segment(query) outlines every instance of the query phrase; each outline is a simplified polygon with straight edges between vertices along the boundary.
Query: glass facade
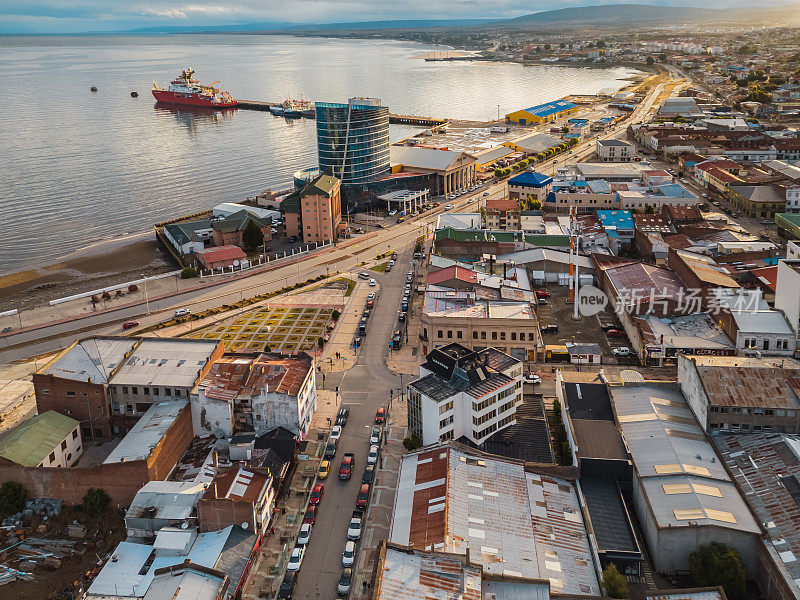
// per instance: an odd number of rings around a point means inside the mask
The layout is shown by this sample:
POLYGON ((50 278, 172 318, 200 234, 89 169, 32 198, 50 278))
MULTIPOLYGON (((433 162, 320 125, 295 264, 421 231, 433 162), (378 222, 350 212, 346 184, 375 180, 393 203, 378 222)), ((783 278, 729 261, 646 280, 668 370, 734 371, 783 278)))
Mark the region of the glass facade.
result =
POLYGON ((341 180, 343 186, 372 182, 390 173, 389 129, 389 108, 380 105, 380 100, 367 98, 352 98, 347 104, 316 102, 316 114, 318 157, 320 170, 341 180))

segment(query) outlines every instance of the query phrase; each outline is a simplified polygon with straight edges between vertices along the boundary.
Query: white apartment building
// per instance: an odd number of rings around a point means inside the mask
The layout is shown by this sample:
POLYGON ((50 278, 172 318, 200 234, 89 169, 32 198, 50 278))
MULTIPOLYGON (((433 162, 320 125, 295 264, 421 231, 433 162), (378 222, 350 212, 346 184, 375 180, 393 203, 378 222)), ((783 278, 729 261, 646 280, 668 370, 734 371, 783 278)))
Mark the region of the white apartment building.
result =
POLYGON ((631 143, 623 140, 613 139, 608 140, 598 139, 596 143, 596 152, 599 160, 603 162, 627 162, 631 160, 635 157, 635 146, 631 143))
MULTIPOLYGON (((796 340, 800 333, 800 288, 800 258, 793 260, 781 260, 778 264, 775 301, 773 305, 785 315, 794 333, 796 340)), ((790 242, 787 248, 787 254, 798 252, 798 245, 790 242)))
POLYGON ((516 409, 522 402, 522 361, 493 348, 476 351, 470 350, 458 344, 451 344, 428 353, 426 362, 420 366, 420 378, 408 385, 408 409, 409 433, 418 437, 427 445, 464 436, 477 445, 486 441, 491 435, 516 423, 515 417, 516 409))

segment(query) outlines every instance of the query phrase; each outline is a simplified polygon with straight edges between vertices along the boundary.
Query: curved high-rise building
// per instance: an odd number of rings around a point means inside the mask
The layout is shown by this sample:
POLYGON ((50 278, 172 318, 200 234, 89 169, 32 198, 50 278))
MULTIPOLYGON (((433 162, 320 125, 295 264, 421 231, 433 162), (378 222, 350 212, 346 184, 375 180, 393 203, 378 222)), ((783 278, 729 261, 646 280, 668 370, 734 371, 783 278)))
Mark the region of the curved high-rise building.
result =
POLYGON ((388 107, 381 106, 380 99, 368 98, 351 98, 347 104, 319 102, 315 105, 316 113, 318 156, 320 171, 338 177, 344 186, 362 184, 377 180, 390 172, 389 115, 388 107))

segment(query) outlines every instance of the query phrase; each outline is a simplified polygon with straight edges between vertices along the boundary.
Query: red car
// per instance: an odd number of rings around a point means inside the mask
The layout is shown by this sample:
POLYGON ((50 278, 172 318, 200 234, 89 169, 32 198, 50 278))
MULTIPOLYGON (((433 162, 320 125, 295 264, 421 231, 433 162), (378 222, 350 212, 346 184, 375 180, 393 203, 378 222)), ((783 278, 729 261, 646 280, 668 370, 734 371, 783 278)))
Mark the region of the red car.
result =
POLYGON ((353 453, 345 453, 342 459, 339 471, 339 480, 349 480, 351 476, 354 463, 354 457, 353 453))
POLYGON ((360 487, 359 492, 357 496, 356 504, 357 508, 365 508, 367 504, 368 500, 369 492, 369 484, 362 484, 360 487))
POLYGON ((310 505, 307 510, 304 517, 303 523, 313 525, 315 522, 317 507, 316 505, 310 505))
POLYGON ((384 422, 386 414, 385 413, 385 409, 382 407, 377 410, 376 414, 375 419, 376 424, 380 424, 384 422))
POLYGON ((627 333, 623 330, 617 329, 610 329, 605 332, 605 334, 609 337, 627 337, 627 333))
POLYGON ((324 493, 324 484, 318 484, 314 486, 309 499, 309 505, 317 505, 319 504, 324 493))
POLYGON ((134 320, 132 321, 127 321, 122 324, 122 329, 125 330, 135 327, 136 327, 140 325, 139 321, 134 320))
POLYGON ((547 298, 551 297, 551 293, 549 291, 543 290, 537 290, 535 293, 538 299, 539 298, 547 298))

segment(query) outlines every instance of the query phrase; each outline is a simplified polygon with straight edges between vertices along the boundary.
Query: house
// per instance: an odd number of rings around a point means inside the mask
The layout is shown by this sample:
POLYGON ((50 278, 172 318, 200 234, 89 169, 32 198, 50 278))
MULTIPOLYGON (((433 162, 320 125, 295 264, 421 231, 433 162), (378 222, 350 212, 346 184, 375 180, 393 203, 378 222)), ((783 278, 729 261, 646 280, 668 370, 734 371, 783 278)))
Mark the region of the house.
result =
POLYGON ((247 209, 243 208, 226 216, 220 216, 213 219, 206 219, 169 223, 163 227, 163 235, 181 257, 189 257, 211 245, 215 246, 242 245, 243 241, 243 233, 251 222, 258 228, 265 240, 269 241, 272 237, 272 217, 260 217, 247 209))
POLYGON ((418 437, 424 445, 464 437, 474 444, 480 444, 495 432, 513 424, 516 407, 522 397, 522 361, 493 348, 476 351, 455 343, 429 351, 426 360, 420 367, 420 378, 408 384, 409 433, 418 437))
POLYGON ((550 148, 556 147, 562 143, 560 138, 544 133, 537 132, 527 134, 519 138, 503 143, 507 148, 517 152, 529 155, 535 155, 546 152, 550 148))
POLYGON ((596 152, 598 159, 603 162, 627 162, 635 159, 636 152, 635 145, 624 140, 612 139, 598 139, 596 143, 596 152))
POLYGON ((520 211, 519 202, 515 199, 510 197, 500 198, 487 198, 485 207, 486 221, 486 229, 493 230, 520 230, 520 211))
POLYGON ((730 339, 734 341, 739 354, 746 356, 791 356, 795 353, 796 336, 784 314, 779 310, 722 310, 717 318, 722 329, 730 339))
POLYGON ((760 359, 721 358, 705 356, 681 355, 678 360, 678 380, 682 392, 704 431, 743 433, 777 432, 800 433, 800 369, 776 367, 760 359))
POLYGON ((160 529, 167 527, 179 528, 185 524, 191 527, 197 527, 197 504, 206 489, 206 484, 194 482, 162 481, 149 481, 137 492, 124 516, 128 539, 132 541, 152 542, 160 529))
POLYGON ((80 430, 80 424, 77 420, 51 410, 33 416, 15 427, 0 434, 0 462, 7 462, 27 467, 40 467, 63 468, 73 466, 83 453, 83 443, 80 430))
POLYGON ((302 188, 291 193, 283 200, 282 204, 286 220, 286 235, 299 237, 304 243, 315 243, 330 242, 340 238, 345 233, 347 226, 341 222, 341 184, 340 180, 330 175, 320 175, 302 188))
MULTIPOLYGON (((661 318, 650 315, 641 315, 633 319, 634 331, 629 340, 644 366, 673 366, 677 364, 678 357, 683 354, 692 354, 708 356, 736 356, 736 347, 707 312, 695 312, 697 313, 661 318)), ((699 297, 693 302, 699 307, 699 297)))
POLYGON ((216 474, 198 502, 197 511, 201 532, 223 529, 232 525, 247 524, 246 530, 263 535, 271 524, 277 491, 277 487, 269 470, 239 467, 223 468, 216 474))
POLYGON ((601 364, 602 350, 598 344, 594 343, 574 343, 568 342, 565 344, 569 354, 570 362, 574 364, 601 364))
POLYGON ((304 439, 317 406, 314 358, 302 352, 293 355, 277 353, 239 353, 221 355, 191 391, 194 429, 197 435, 206 435, 221 430, 226 436, 241 430, 249 431, 270 430, 282 426, 304 439))
POLYGON ((247 256, 239 246, 221 246, 198 250, 195 254, 195 259, 201 268, 211 271, 217 270, 221 271, 228 268, 241 268, 245 267, 249 264, 247 256))
POLYGON ((630 247, 635 235, 635 228, 632 213, 627 210, 597 210, 597 216, 609 240, 611 250, 616 253, 623 247, 630 247))
POLYGON ((552 188, 553 178, 535 171, 526 171, 513 177, 508 180, 508 189, 509 199, 526 202, 537 201, 543 204, 545 200, 552 188))
MULTIPOLYGON (((426 552, 437 552, 447 556, 470 555, 469 563, 481 568, 484 574, 513 581, 535 579, 548 584, 553 594, 572 596, 600 596, 600 591, 589 539, 574 482, 551 472, 538 472, 521 461, 493 456, 452 442, 421 449, 401 456, 388 542, 426 552)), ((532 590, 524 588, 517 593, 496 596, 500 598, 530 598, 532 590)), ((414 581, 410 572, 405 581, 414 581)), ((461 584, 455 584, 453 590, 461 589, 461 584)), ((409 595, 405 598, 426 597, 409 595)))
POLYGON ((668 256, 668 266, 674 270, 692 292, 694 299, 699 297, 700 305, 696 308, 698 312, 702 309, 708 308, 713 301, 714 290, 721 288, 735 291, 741 287, 731 276, 727 268, 716 263, 713 258, 702 254, 670 248, 668 256))
POLYGON ((534 124, 550 122, 554 122, 570 115, 577 111, 579 106, 566 100, 561 99, 519 110, 505 115, 505 121, 522 124, 534 124))
POLYGON ((447 267, 436 270, 430 270, 427 275, 427 284, 455 290, 473 290, 478 283, 478 272, 458 265, 452 265, 447 267))
POLYGON ((800 259, 782 260, 778 262, 778 266, 774 307, 785 315, 794 333, 796 340, 800 334, 800 294, 797 293, 800 288, 800 259))

